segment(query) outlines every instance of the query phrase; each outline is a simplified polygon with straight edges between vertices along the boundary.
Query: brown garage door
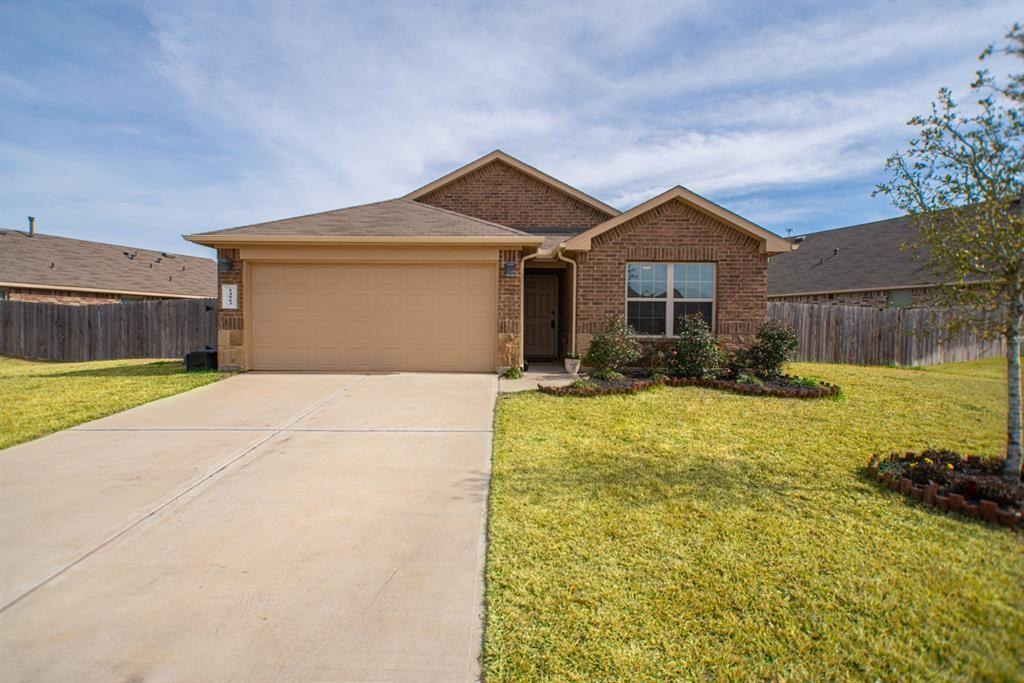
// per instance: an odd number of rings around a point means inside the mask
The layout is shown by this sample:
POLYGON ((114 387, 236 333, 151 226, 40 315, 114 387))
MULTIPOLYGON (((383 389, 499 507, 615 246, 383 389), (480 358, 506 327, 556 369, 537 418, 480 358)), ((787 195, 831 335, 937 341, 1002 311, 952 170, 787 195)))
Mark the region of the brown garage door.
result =
POLYGON ((494 371, 496 348, 496 277, 495 265, 352 265, 272 264, 254 264, 247 308, 252 327, 252 364, 256 370, 335 370, 494 371))

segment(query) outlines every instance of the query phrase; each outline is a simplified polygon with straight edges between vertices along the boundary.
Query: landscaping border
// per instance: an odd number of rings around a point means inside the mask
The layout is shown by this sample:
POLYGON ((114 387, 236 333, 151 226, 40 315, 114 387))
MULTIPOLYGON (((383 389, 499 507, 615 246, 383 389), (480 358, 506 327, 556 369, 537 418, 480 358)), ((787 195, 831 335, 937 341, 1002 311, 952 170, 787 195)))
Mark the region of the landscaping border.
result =
POLYGON ((973 518, 1012 528, 1024 525, 1024 519, 1021 512, 1002 509, 995 501, 980 499, 977 504, 967 501, 962 494, 939 495, 939 486, 933 483, 923 486, 918 486, 909 478, 881 472, 882 456, 875 454, 868 460, 868 475, 873 480, 916 501, 943 511, 959 512, 973 518))

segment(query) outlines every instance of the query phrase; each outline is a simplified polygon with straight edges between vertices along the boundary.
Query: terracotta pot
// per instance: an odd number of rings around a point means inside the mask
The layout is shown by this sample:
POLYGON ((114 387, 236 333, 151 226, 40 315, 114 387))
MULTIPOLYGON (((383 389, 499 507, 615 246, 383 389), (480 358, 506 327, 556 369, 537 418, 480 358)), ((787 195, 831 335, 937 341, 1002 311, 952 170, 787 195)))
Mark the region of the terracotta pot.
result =
POLYGON ((924 502, 929 505, 934 505, 938 490, 938 486, 934 484, 930 484, 924 487, 924 502))
POLYGON ((998 504, 993 501, 987 500, 982 500, 980 503, 980 514, 981 518, 988 522, 993 523, 997 523, 999 509, 998 504))
POLYGON ((903 477, 899 482, 899 489, 901 493, 908 494, 912 490, 913 486, 913 482, 908 478, 903 477))
POLYGON ((954 511, 958 511, 962 509, 964 502, 964 497, 960 494, 950 494, 949 497, 948 509, 954 511))
POLYGON ((976 504, 964 502, 961 507, 961 511, 969 516, 973 518, 979 518, 979 506, 976 504))
POLYGON ((935 504, 938 509, 945 511, 949 509, 949 496, 937 495, 935 497, 935 504))

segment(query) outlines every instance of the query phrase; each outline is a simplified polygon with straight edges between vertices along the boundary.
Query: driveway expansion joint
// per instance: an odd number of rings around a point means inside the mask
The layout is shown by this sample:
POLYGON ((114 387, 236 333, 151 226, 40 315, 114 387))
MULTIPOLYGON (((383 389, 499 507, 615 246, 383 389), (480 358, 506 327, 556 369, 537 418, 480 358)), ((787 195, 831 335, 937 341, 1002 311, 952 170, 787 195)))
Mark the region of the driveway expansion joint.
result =
MULTIPOLYGON (((98 552, 185 496, 223 472, 249 454, 258 449, 269 441, 318 409, 366 379, 365 373, 352 383, 348 384, 321 400, 316 402, 304 412, 281 427, 273 430, 251 430, 260 432, 271 431, 268 435, 246 448, 223 464, 170 497, 145 514, 118 530, 78 557, 50 574, 19 595, 0 607, 0 613, 4 612, 66 572, 98 552)), ((159 431, 161 430, 111 430, 109 431, 159 431)))

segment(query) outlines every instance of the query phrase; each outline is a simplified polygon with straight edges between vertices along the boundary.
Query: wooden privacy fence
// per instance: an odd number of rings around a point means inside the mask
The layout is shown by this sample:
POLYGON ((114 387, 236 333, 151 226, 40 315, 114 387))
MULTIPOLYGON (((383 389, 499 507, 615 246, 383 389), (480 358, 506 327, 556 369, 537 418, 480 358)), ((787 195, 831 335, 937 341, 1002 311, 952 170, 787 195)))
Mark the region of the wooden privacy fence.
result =
POLYGON ((178 299, 89 305, 72 305, 11 301, 0 301, 0 354, 28 358, 62 361, 83 361, 128 358, 181 358, 188 352, 216 346, 217 328, 216 299, 178 299))
POLYGON ((1001 356, 1005 354, 1005 340, 984 340, 972 332, 964 331, 951 336, 944 333, 944 324, 953 313, 949 311, 920 308, 889 308, 784 302, 768 302, 768 317, 784 323, 796 330, 799 340, 796 360, 871 365, 928 365, 1001 356))

